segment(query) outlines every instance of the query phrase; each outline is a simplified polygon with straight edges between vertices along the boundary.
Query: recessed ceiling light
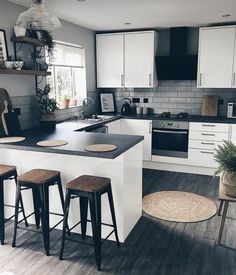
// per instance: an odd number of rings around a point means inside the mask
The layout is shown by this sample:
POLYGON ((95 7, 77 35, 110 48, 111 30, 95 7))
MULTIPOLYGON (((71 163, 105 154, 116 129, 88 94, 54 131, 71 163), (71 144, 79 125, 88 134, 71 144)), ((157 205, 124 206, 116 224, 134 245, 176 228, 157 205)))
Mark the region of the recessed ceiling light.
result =
POLYGON ((129 22, 125 22, 124 25, 131 25, 131 23, 129 22))
POLYGON ((222 16, 223 18, 227 18, 231 16, 231 14, 223 14, 222 16))

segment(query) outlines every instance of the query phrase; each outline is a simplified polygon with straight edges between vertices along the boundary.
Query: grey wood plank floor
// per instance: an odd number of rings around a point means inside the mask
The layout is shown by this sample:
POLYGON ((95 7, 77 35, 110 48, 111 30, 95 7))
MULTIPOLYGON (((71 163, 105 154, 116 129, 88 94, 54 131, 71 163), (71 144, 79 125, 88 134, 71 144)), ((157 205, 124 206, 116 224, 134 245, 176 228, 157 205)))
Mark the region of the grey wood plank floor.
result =
MULTIPOLYGON (((231 275, 236 274, 235 264, 236 260, 236 204, 230 204, 221 247, 214 244, 217 237, 220 218, 216 216, 209 220, 203 222, 186 224, 161 221, 153 218, 144 213, 125 243, 119 250, 113 242, 107 241, 103 246, 103 272, 97 272, 92 248, 77 243, 67 242, 65 250, 65 260, 59 262, 58 257, 60 246, 61 231, 56 230, 51 233, 51 256, 45 257, 41 235, 19 230, 17 243, 19 247, 11 248, 12 230, 12 223, 7 224, 6 245, 0 247, 0 274, 7 271, 17 275, 59 275, 66 274, 70 275, 103 274, 137 274, 184 275, 231 275)), ((207 196, 218 204, 218 181, 212 182, 212 177, 190 174, 168 172, 151 170, 144 170, 143 177, 143 195, 162 190, 179 190, 192 192, 207 196)))

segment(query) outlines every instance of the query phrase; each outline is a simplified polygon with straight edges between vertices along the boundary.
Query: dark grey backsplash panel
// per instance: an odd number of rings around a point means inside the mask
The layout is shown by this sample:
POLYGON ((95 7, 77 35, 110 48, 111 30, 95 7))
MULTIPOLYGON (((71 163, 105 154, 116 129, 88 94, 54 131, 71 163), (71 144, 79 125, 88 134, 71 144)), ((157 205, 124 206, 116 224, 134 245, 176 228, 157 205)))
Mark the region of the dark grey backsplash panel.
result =
POLYGON ((120 110, 123 98, 125 97, 136 98, 142 99, 138 105, 153 108, 154 113, 159 113, 169 111, 173 113, 186 112, 193 115, 200 115, 201 111, 202 95, 218 95, 220 99, 223 99, 224 103, 223 105, 219 105, 219 115, 226 115, 227 109, 227 104, 229 101, 236 100, 236 89, 198 89, 196 86, 196 81, 176 81, 159 81, 158 87, 154 89, 114 89, 118 110, 120 110), (148 103, 144 104, 143 101, 144 98, 148 98, 148 103))

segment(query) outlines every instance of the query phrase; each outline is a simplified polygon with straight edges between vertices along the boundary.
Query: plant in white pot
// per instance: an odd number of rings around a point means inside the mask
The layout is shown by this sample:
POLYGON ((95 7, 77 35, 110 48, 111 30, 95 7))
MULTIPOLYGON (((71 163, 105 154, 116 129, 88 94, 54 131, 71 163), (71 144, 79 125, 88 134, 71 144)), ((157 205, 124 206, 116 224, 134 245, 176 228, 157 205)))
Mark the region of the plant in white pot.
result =
POLYGON ((46 128, 51 128, 49 129, 55 128, 56 122, 56 118, 55 111, 59 110, 58 104, 57 103, 55 99, 49 98, 49 95, 51 91, 51 88, 49 84, 47 84, 44 88, 43 90, 38 88, 36 92, 37 98, 38 96, 38 101, 39 109, 41 114, 41 118, 40 122, 41 126, 42 126, 46 128))
POLYGON ((236 197, 236 146, 230 141, 224 141, 224 144, 219 146, 218 147, 214 156, 215 160, 218 162, 219 166, 216 172, 215 171, 215 175, 220 175, 220 184, 222 185, 222 189, 225 194, 232 197, 236 197))

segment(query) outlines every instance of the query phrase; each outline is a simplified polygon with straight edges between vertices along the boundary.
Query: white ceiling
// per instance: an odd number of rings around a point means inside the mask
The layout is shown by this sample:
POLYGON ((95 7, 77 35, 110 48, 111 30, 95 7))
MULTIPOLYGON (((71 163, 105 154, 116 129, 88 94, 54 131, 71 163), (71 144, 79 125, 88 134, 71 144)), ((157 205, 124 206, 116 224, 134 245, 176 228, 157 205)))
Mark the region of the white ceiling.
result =
MULTIPOLYGON (((95 30, 110 30, 144 28, 163 28, 179 26, 200 26, 215 23, 236 22, 236 0, 85 0, 85 2, 76 0, 46 0, 47 9, 59 17, 67 21, 95 30), (223 14, 231 14, 231 17, 227 18, 222 17, 223 14), (131 25, 127 26, 123 24, 130 21, 131 25)), ((30 0, 7 0, 25 6, 29 6, 30 0)))

